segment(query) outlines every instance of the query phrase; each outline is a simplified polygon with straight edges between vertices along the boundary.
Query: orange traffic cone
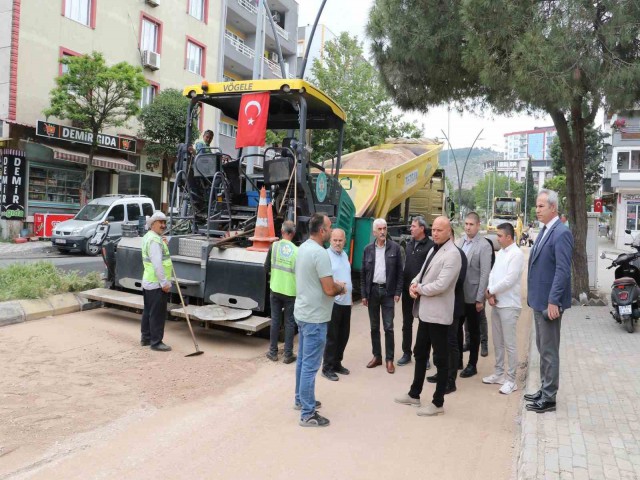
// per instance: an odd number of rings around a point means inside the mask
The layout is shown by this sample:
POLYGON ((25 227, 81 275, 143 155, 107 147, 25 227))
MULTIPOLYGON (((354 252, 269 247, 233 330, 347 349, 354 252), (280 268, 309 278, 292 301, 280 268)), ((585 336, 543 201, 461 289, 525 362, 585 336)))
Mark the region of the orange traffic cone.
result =
POLYGON ((273 203, 269 201, 267 210, 268 214, 268 221, 269 231, 268 233, 269 237, 274 237, 276 236, 275 231, 275 227, 273 215, 273 203))
MULTIPOLYGON (((252 251, 268 252, 272 243, 278 240, 278 238, 274 236, 270 236, 270 228, 268 214, 268 209, 266 197, 266 191, 264 187, 260 191, 259 203, 254 236, 249 238, 253 242, 252 246, 246 249, 252 251)), ((274 223, 271 220, 271 226, 274 223)))

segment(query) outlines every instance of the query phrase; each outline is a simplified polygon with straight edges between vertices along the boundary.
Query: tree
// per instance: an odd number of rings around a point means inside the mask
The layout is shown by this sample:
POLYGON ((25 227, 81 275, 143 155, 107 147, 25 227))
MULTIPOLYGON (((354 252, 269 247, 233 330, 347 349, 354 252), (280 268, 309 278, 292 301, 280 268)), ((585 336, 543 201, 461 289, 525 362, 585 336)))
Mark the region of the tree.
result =
POLYGON ((93 157, 98 144, 98 134, 106 128, 123 126, 132 117, 138 114, 140 110, 139 104, 142 88, 148 86, 141 69, 124 62, 108 67, 102 53, 94 52, 88 55, 76 56, 64 56, 59 62, 68 69, 66 73, 56 78, 56 86, 50 91, 50 106, 43 112, 46 117, 52 116, 73 121, 81 128, 89 130, 92 135, 87 170, 81 189, 81 204, 87 203, 92 197, 93 157))
POLYGON ((488 212, 490 218, 493 206, 493 198, 498 197, 507 196, 507 191, 510 187, 511 192, 511 196, 524 199, 524 184, 511 179, 510 183, 507 176, 499 173, 495 175, 495 180, 493 174, 487 174, 484 178, 479 180, 473 188, 473 192, 476 204, 480 208, 488 212))
MULTIPOLYGON (((402 121, 401 117, 393 113, 393 102, 380 82, 376 69, 364 58, 362 46, 356 36, 352 37, 344 31, 340 36, 326 44, 324 58, 315 60, 312 66, 312 75, 317 86, 332 98, 345 110, 347 117, 344 135, 343 152, 348 153, 382 143, 388 137, 420 137, 423 131, 411 123, 402 121)), ((335 156, 339 139, 335 131, 314 131, 312 142, 315 160, 319 160, 335 156)))
MULTIPOLYGON (((175 163, 178 144, 185 141, 186 122, 189 100, 179 91, 175 89, 166 89, 156 95, 153 101, 142 109, 139 117, 141 124, 139 135, 145 142, 145 151, 149 158, 163 162, 163 178, 168 183, 175 163)), ((200 133, 197 127, 193 124, 189 141, 191 145, 198 138, 200 133)))
POLYGON ((466 211, 472 211, 476 210, 476 199, 474 193, 472 189, 461 189, 461 207, 466 211))
MULTIPOLYGON (((604 171, 604 157, 608 144, 604 141, 609 135, 591 126, 585 127, 585 151, 584 155, 585 173, 585 190, 588 195, 592 195, 599 189, 604 171)), ((566 169, 559 139, 555 138, 552 144, 551 149, 552 167, 555 175, 566 176, 566 169)))
POLYGON ((601 0, 586 2, 579 0, 532 1, 528 0, 472 0, 443 2, 439 0, 376 0, 371 12, 367 29, 372 42, 372 52, 385 85, 401 108, 425 111, 430 106, 452 103, 458 107, 491 107, 498 112, 545 112, 551 117, 556 128, 567 173, 567 199, 570 223, 575 240, 573 263, 573 295, 589 291, 586 248, 586 232, 587 228, 585 179, 585 129, 592 124, 600 108, 615 111, 632 108, 640 92, 640 3, 629 1, 616 2, 601 0))
POLYGON ((532 158, 533 157, 529 156, 527 165, 526 178, 525 182, 526 202, 523 202, 524 222, 526 225, 530 222, 532 218, 536 218, 530 216, 531 209, 535 207, 537 196, 537 190, 534 183, 533 173, 532 166, 532 158))

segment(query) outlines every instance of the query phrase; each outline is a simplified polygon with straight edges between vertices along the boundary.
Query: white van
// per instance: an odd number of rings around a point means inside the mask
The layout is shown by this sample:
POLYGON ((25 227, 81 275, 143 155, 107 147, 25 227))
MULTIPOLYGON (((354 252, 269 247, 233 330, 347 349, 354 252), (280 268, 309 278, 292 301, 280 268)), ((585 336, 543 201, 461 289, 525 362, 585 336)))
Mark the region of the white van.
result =
POLYGON ((79 251, 91 255, 96 255, 100 251, 98 246, 90 245, 89 241, 94 234, 99 223, 109 220, 110 225, 109 238, 119 238, 122 234, 122 222, 138 222, 141 216, 151 216, 155 211, 153 200, 146 196, 136 195, 117 195, 108 195, 92 200, 79 211, 74 218, 60 223, 55 226, 51 240, 53 246, 58 248, 62 252, 79 251))

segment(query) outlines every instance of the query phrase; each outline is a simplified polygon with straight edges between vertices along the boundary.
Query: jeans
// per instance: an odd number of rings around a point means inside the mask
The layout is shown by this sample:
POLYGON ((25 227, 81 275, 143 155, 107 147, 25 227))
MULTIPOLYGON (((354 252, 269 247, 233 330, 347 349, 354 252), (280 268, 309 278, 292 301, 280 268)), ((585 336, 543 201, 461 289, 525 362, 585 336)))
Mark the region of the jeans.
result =
POLYGON ((141 341, 149 341, 151 346, 155 346, 162 343, 167 312, 168 295, 160 288, 149 290, 143 288, 143 296, 144 306, 141 323, 141 341))
POLYGON ((413 307, 415 300, 410 295, 408 289, 402 291, 402 313, 403 317, 402 330, 402 348, 403 354, 411 356, 412 350, 412 334, 414 317, 413 314, 413 307))
POLYGON ((343 355, 350 335, 351 305, 344 305, 334 304, 333 307, 331 319, 328 326, 327 339, 324 354, 323 371, 332 371, 342 366, 343 355))
POLYGON ((517 348, 517 338, 516 334, 517 328, 517 322, 521 308, 500 308, 494 307, 492 310, 492 335, 495 352, 495 374, 502 376, 505 371, 504 365, 505 349, 507 353, 509 366, 507 376, 507 381, 515 382, 518 363, 517 348))
POLYGON ((449 361, 448 348, 448 336, 449 326, 438 324, 419 321, 419 323, 414 350, 415 360, 414 375, 414 379, 409 392, 409 396, 413 398, 419 399, 423 388, 426 372, 426 362, 428 353, 427 349, 429 344, 433 346, 434 353, 433 357, 435 365, 437 369, 437 379, 435 393, 434 391, 432 402, 435 406, 440 407, 444 404, 444 397, 448 379, 448 365, 449 361))
POLYGON ((480 340, 480 314, 476 310, 475 303, 465 303, 465 313, 464 322, 468 323, 469 333, 469 358, 468 365, 475 367, 476 368, 479 354, 480 340))
POLYGON ((374 357, 382 358, 380 328, 381 310, 382 312, 382 320, 385 337, 385 359, 392 362, 394 358, 394 334, 393 325, 395 304, 394 297, 385 295, 385 288, 381 288, 374 284, 371 289, 371 294, 368 300, 368 310, 370 321, 372 349, 374 357))
POLYGON ((295 326, 293 314, 295 301, 295 297, 288 297, 277 295, 272 292, 270 296, 271 308, 270 343, 269 350, 271 354, 277 354, 278 348, 278 340, 281 322, 284 309, 284 321, 285 339, 284 354, 286 358, 293 354, 293 339, 295 331, 295 326))
POLYGON ((326 341, 328 322, 322 323, 307 323, 296 319, 299 331, 299 345, 296 369, 295 403, 301 405, 301 419, 306 420, 314 414, 315 410, 315 380, 318 369, 319 370, 326 341))

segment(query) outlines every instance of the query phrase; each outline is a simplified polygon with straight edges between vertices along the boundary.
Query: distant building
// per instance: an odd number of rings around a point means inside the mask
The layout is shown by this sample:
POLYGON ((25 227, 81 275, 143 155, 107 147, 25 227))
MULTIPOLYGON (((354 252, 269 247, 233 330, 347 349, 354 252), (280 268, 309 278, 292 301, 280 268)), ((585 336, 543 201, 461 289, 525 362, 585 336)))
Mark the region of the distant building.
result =
MULTIPOLYGON (((305 72, 304 78, 307 79, 311 78, 311 71, 315 59, 322 59, 325 54, 326 43, 338 37, 323 24, 318 24, 314 36, 311 46, 305 72)), ((312 28, 312 25, 298 27, 297 62, 297 68, 296 73, 300 72, 303 60, 308 44, 312 28)))
POLYGON ((495 171, 503 175, 509 176, 515 180, 521 182, 525 181, 528 161, 531 156, 534 184, 535 188, 539 190, 543 188, 545 180, 552 177, 552 161, 550 153, 552 143, 557 134, 554 126, 547 127, 536 127, 532 130, 513 132, 504 134, 505 140, 504 159, 485 161, 483 172, 487 174, 495 171))

